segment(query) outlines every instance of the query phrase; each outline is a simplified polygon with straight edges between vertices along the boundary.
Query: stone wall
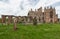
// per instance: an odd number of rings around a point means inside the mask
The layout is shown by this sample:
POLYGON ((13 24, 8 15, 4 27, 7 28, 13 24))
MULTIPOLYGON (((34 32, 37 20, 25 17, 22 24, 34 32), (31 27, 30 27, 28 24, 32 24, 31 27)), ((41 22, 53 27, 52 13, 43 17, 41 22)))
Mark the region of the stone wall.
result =
POLYGON ((2 15, 2 23, 6 23, 6 17, 8 17, 8 22, 9 24, 13 22, 13 17, 17 17, 18 23, 20 22, 29 23, 33 23, 33 20, 36 16, 37 20, 37 23, 54 23, 58 22, 58 15, 56 13, 56 9, 51 7, 49 8, 50 7, 45 8, 47 7, 44 8, 44 12, 42 12, 42 7, 38 8, 40 9, 35 9, 35 11, 32 10, 32 9, 28 12, 28 16, 19 16, 7 15, 2 15))
POLYGON ((36 17, 37 18, 37 22, 40 23, 45 23, 43 22, 48 23, 53 23, 58 22, 58 15, 56 15, 56 11, 55 8, 49 7, 45 8, 47 7, 44 8, 44 12, 42 12, 42 7, 40 7, 40 8, 34 11, 33 10, 28 13, 29 15, 27 16, 33 17, 31 18, 36 17), (32 11, 33 11, 33 12, 32 13, 32 11))

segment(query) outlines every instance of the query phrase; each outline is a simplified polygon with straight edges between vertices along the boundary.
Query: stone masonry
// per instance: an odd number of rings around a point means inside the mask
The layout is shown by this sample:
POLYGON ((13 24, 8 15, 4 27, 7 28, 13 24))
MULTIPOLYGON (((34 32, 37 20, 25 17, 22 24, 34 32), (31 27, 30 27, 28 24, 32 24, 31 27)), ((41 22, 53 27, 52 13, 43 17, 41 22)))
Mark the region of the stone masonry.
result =
POLYGON ((8 23, 12 23, 13 21, 13 17, 17 17, 18 23, 20 22, 29 23, 33 23, 33 20, 36 16, 37 22, 38 23, 57 23, 58 21, 58 15, 56 13, 56 9, 51 7, 45 7, 43 11, 42 12, 42 7, 38 8, 40 9, 35 9, 35 11, 32 10, 32 9, 29 11, 27 16, 19 16, 7 15, 2 15, 2 23, 5 23, 6 21, 6 17, 8 17, 8 23))

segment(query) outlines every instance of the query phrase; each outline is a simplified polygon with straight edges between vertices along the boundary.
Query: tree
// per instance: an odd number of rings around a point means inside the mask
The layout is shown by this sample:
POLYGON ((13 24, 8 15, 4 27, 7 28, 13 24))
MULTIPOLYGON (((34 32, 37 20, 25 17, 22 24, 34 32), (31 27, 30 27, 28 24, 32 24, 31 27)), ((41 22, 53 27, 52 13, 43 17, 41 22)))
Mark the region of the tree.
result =
POLYGON ((33 25, 37 25, 37 20, 35 16, 33 20, 33 25))

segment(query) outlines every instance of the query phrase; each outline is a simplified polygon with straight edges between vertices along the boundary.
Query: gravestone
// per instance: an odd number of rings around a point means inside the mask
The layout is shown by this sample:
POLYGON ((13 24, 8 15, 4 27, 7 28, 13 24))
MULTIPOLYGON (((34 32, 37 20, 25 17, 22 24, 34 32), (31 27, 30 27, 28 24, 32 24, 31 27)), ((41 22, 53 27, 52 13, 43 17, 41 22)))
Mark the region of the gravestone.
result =
POLYGON ((17 28, 17 18, 14 18, 14 30, 18 29, 17 28))

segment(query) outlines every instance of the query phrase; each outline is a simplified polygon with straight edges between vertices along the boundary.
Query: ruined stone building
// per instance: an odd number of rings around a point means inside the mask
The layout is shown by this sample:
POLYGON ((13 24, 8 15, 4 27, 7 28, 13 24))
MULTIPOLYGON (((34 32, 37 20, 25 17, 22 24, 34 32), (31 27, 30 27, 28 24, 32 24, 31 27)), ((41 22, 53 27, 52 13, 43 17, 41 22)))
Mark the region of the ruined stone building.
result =
MULTIPOLYGON (((43 23, 44 22, 48 23, 52 22, 53 23, 58 22, 58 14, 57 16, 55 8, 49 7, 51 8, 46 7, 48 8, 44 8, 44 12, 42 12, 42 7, 40 7, 40 8, 34 11, 33 12, 32 8, 30 12, 29 10, 28 17, 34 18, 35 16, 37 19, 38 24, 39 23, 43 23)), ((30 22, 32 21, 31 19, 30 22)))
POLYGON ((54 23, 58 22, 58 15, 56 13, 56 9, 51 7, 49 8, 50 7, 44 8, 44 11, 42 11, 42 7, 38 8, 40 9, 35 9, 35 11, 32 10, 32 9, 29 11, 27 16, 13 16, 2 15, 2 22, 5 22, 5 17, 7 16, 8 18, 8 23, 10 23, 13 19, 11 18, 16 17, 17 17, 19 23, 20 22, 29 23, 33 23, 33 19, 36 18, 37 19, 37 23, 54 23))

